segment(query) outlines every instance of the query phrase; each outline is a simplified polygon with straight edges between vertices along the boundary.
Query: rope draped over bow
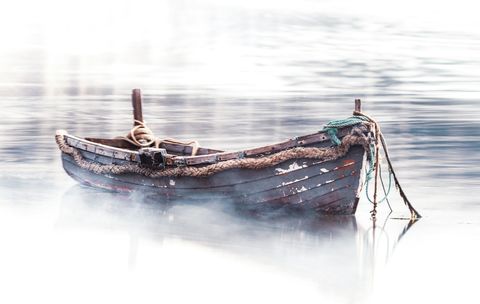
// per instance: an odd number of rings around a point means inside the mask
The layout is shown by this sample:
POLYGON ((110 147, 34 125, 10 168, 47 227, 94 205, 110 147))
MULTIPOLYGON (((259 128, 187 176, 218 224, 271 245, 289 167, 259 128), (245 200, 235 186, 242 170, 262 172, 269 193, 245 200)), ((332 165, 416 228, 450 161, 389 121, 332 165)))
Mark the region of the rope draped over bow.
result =
POLYGON ((337 138, 338 128, 353 126, 358 124, 367 122, 373 125, 374 132, 373 137, 370 142, 369 157, 370 163, 366 178, 366 194, 369 201, 373 204, 373 208, 371 211, 371 217, 375 220, 377 211, 377 204, 387 199, 391 186, 391 180, 392 176, 401 197, 406 205, 409 209, 411 214, 411 218, 421 218, 421 216, 408 199, 399 182, 390 159, 387 146, 386 141, 380 129, 378 122, 369 116, 359 111, 354 111, 353 116, 346 119, 334 120, 327 123, 324 127, 324 129, 330 137, 333 144, 338 145, 342 142, 337 138), (381 144, 389 169, 389 183, 388 190, 385 190, 384 184, 379 173, 380 171, 379 150, 381 144), (377 200, 378 184, 379 177, 385 194, 385 195, 381 200, 377 200), (369 181, 374 177, 374 191, 373 200, 368 196, 369 181))

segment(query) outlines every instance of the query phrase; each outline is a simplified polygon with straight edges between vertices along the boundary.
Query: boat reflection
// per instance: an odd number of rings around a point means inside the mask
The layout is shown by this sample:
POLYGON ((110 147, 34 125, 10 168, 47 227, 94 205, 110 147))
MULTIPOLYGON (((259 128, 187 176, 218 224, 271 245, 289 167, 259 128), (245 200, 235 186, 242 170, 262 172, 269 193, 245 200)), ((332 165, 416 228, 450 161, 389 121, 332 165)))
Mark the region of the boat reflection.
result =
MULTIPOLYGON (((77 229, 112 230, 128 235, 129 243, 128 261, 124 263, 131 271, 135 271, 139 262, 145 264, 142 246, 151 246, 152 242, 162 248, 172 241, 187 242, 200 251, 204 248, 212 249, 233 256, 235 261, 249 261, 272 268, 284 274, 312 282, 317 288, 317 292, 330 294, 338 301, 343 302, 360 301, 367 298, 372 286, 376 270, 379 265, 384 265, 403 236, 410 230, 415 221, 397 221, 389 219, 375 225, 368 221, 364 224, 354 216, 314 217, 284 217, 261 219, 248 217, 223 202, 212 202, 199 205, 186 202, 162 203, 154 201, 147 197, 131 196, 102 191, 77 185, 64 194, 56 227, 77 229)), ((157 263, 149 259, 148 263, 157 263)))

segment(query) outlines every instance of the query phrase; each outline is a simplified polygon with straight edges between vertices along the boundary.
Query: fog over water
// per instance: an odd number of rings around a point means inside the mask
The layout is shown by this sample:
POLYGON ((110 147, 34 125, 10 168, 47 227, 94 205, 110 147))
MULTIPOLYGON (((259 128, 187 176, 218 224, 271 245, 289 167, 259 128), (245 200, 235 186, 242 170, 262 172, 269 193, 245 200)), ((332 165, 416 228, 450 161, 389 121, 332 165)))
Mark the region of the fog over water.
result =
POLYGON ((480 234, 480 24, 467 1, 444 4, 410 1, 389 5, 381 1, 290 1, 83 1, 79 3, 19 1, 0 10, 0 98, 0 303, 132 303, 181 303, 202 302, 225 303, 374 303, 438 302, 479 303, 476 288, 480 234), (388 207, 381 204, 376 230, 369 219, 370 204, 363 196, 356 217, 320 219, 303 218, 249 219, 220 200, 204 204, 158 202, 141 196, 108 193, 79 186, 64 173, 53 135, 58 128, 81 137, 113 137, 127 134, 132 124, 130 91, 138 86, 144 93, 144 118, 157 136, 199 141, 204 146, 230 151, 267 144, 320 130, 327 121, 350 116, 355 98, 363 99, 363 110, 380 121, 397 174, 411 201, 424 217, 410 227, 409 221, 394 219, 409 214, 396 193, 389 200, 395 212, 387 219, 388 207))

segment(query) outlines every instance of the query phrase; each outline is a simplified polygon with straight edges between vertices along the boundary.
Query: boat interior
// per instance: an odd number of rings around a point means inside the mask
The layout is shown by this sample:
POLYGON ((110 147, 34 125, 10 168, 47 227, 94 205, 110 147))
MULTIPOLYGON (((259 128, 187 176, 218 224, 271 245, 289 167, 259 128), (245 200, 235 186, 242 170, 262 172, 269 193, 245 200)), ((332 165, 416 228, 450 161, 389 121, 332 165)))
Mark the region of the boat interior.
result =
MULTIPOLYGON (((225 151, 215 149, 200 147, 195 147, 195 145, 191 143, 186 143, 174 142, 167 140, 161 142, 159 147, 165 149, 167 152, 167 154, 179 156, 191 156, 193 151, 196 149, 196 152, 192 155, 207 155, 225 152, 225 151)), ((125 149, 133 151, 138 151, 139 147, 126 140, 123 138, 106 139, 100 138, 92 138, 88 137, 84 139, 91 142, 100 144, 112 147, 117 148, 125 149)))

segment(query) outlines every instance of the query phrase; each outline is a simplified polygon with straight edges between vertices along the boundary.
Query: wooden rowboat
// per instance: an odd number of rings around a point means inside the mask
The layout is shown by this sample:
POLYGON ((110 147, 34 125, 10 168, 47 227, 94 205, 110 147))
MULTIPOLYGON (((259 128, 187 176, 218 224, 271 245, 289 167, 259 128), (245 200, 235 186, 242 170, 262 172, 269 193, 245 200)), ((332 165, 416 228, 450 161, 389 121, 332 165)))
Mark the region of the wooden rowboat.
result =
MULTIPOLYGON (((366 168, 369 143, 372 136, 372 124, 366 123, 337 128, 336 135, 341 142, 338 146, 332 143, 331 134, 322 131, 290 139, 276 144, 240 151, 228 152, 170 140, 139 140, 136 135, 149 135, 143 122, 140 91, 136 89, 132 93, 135 127, 129 137, 109 139, 91 138, 80 138, 59 129, 56 134, 56 140, 62 153, 62 160, 65 171, 74 179, 85 185, 121 192, 135 192, 158 196, 159 201, 185 199, 190 201, 216 199, 233 201, 237 207, 253 212, 292 211, 304 213, 350 215, 354 214, 357 208, 366 168)), ((356 100, 355 110, 360 113, 360 100, 356 100)))

